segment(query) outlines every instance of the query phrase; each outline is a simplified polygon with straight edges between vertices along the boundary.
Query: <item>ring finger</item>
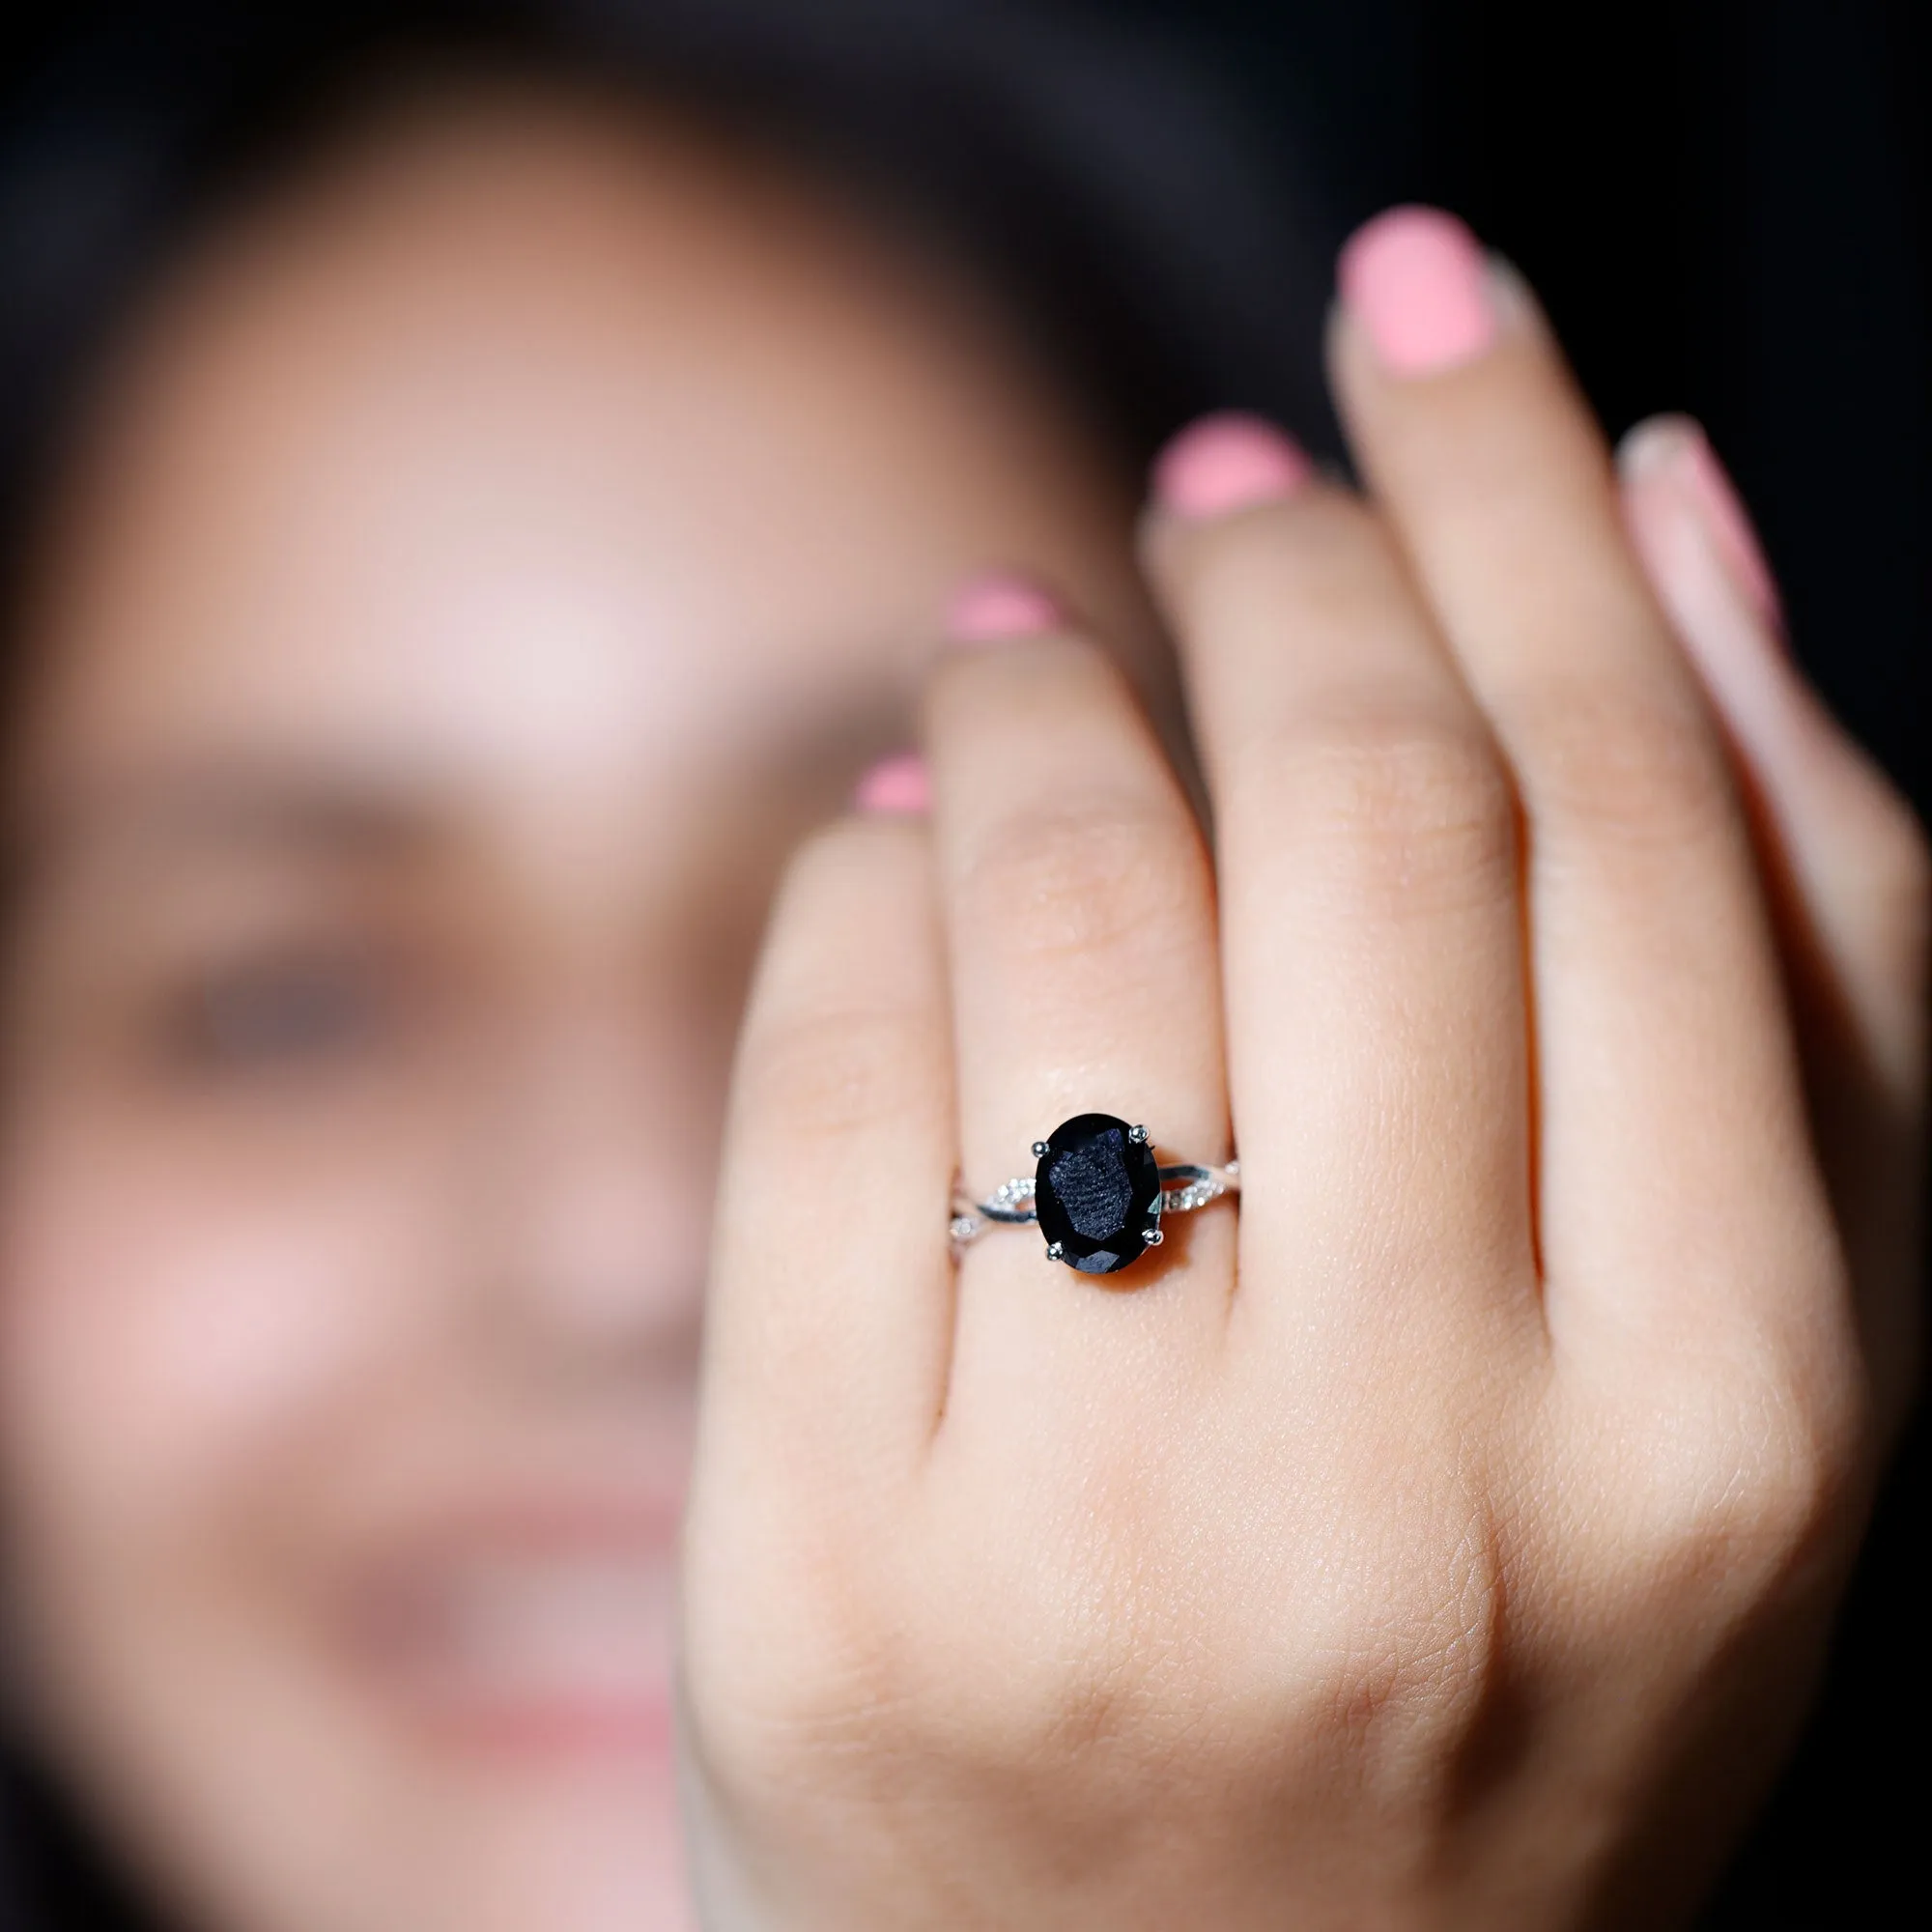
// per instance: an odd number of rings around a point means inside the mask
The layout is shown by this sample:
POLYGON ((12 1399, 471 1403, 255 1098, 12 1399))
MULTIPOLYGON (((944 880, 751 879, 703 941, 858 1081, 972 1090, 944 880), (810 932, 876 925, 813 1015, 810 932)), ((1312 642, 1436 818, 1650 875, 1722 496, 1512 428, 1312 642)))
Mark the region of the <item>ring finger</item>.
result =
MULTIPOLYGON (((1202 837, 1178 781, 1122 671, 1037 592, 1015 586, 962 606, 953 649, 933 678, 927 721, 937 858, 952 980, 964 1185, 976 1199, 1033 1167, 1032 1146, 1066 1118, 1096 1111, 1145 1125, 1162 1159, 1223 1160, 1229 1153, 1211 872, 1202 837)), ((1233 1270, 1229 1215, 1200 1214, 1122 1275, 1083 1274, 1053 1264, 1037 1231, 992 1229, 963 1256, 950 1416, 990 1381, 1002 1416, 1031 1389, 1062 1410, 1075 1382, 1114 1373, 1122 1352, 1178 1366, 1202 1359, 1200 1349, 1173 1347, 1176 1330, 1218 1334, 1233 1270)))

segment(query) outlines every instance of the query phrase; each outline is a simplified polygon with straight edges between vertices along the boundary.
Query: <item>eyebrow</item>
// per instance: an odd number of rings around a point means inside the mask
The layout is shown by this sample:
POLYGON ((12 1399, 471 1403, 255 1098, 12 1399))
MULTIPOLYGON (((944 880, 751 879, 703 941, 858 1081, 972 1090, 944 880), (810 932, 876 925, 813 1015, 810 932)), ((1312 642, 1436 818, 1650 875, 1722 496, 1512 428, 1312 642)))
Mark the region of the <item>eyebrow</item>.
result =
POLYGON ((24 815, 12 830, 3 854, 8 900, 15 902, 56 868, 99 849, 226 851, 386 861, 416 856, 445 839, 449 820, 419 782, 412 785, 367 771, 298 770, 241 764, 146 772, 86 789, 24 815))

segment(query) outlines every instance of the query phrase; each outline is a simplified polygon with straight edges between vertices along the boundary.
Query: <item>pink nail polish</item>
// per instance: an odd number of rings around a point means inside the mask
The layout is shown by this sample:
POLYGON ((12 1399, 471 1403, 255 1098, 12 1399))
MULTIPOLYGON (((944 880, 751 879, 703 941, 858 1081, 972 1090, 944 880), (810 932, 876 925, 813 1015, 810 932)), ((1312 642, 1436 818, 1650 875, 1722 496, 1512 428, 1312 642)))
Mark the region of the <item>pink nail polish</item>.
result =
POLYGON ((963 642, 994 642, 1037 635, 1063 626, 1066 620, 1063 608, 1048 591, 1021 575, 995 572, 970 582, 955 596, 947 614, 947 632, 953 640, 963 642))
POLYGON ((1421 376, 1445 370, 1482 355, 1494 342, 1497 325, 1485 254, 1467 226, 1451 214, 1427 207, 1402 207, 1377 216, 1356 232, 1341 252, 1338 276, 1342 299, 1363 328, 1385 369, 1402 376, 1421 376))
POLYGON ((915 815, 928 811, 932 803, 929 773, 923 757, 915 753, 900 753, 882 759, 864 774, 854 791, 853 806, 863 813, 915 815))
POLYGON ((1737 585, 1766 621, 1780 630, 1783 625, 1782 604, 1777 585, 1747 510, 1732 482, 1700 426, 1687 423, 1679 469, 1695 499, 1711 540, 1737 585))
POLYGON ((1206 416, 1179 433, 1157 459, 1152 478, 1155 500, 1169 513, 1186 520, 1208 520, 1293 496, 1314 474, 1310 459, 1289 436, 1263 418, 1236 412, 1206 416))

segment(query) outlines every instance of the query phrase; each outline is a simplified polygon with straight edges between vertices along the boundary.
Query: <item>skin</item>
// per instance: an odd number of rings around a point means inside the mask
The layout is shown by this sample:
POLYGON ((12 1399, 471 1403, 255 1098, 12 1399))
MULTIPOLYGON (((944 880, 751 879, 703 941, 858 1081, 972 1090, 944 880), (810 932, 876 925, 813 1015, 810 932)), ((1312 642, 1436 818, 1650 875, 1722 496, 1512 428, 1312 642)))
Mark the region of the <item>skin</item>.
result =
POLYGON ((1453 380, 1395 382, 1341 324, 1336 374, 1374 500, 1321 487, 1224 519, 1151 518, 1136 564, 1130 492, 967 289, 686 132, 490 99, 375 139, 185 267, 102 402, 49 547, 15 803, 27 879, 15 930, 0 1284, 0 1457, 10 1615, 42 1747, 189 1923, 235 1932, 676 1925, 684 1908, 670 1790, 671 1534, 690 1451, 697 1315, 713 1268, 682 1610, 686 1773, 704 1920, 715 1927, 1663 1923, 1692 1897, 1794 1716, 1905 1380, 1905 1230, 1860 1214, 1831 1179, 1910 1157, 1924 856, 1906 813, 1800 689, 1701 529, 1674 459, 1615 486, 1534 314, 1453 380), (1106 1094, 1179 1149, 1243 1154, 1244 1206, 1198 1215, 1134 1293, 1098 1293, 1003 1237, 949 1266, 942 1215, 954 1168, 990 1183, 1044 1126, 1106 1094), (847 818, 809 840, 783 886, 741 1043, 713 1251, 712 1168, 746 977, 786 852, 919 717, 936 780, 932 817, 847 818), (991 650, 934 650, 951 591, 987 565, 1027 566, 1083 621, 991 650), (1179 635, 1216 810, 1218 877, 1133 686, 1155 692, 1149 594, 1179 635))

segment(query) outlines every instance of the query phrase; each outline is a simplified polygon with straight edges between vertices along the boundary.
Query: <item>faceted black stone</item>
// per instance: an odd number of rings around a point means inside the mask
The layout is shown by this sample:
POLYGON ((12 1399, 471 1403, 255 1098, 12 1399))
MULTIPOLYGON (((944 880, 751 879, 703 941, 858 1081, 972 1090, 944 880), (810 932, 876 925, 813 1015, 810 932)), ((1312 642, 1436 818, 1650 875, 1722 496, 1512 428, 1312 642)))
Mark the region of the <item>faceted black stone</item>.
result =
POLYGON ((1068 1265, 1087 1273, 1110 1273, 1124 1268, 1147 1252, 1147 1232, 1159 1228, 1161 1182, 1151 1145, 1131 1140, 1129 1122, 1105 1114, 1088 1114, 1066 1121, 1050 1135, 1037 1168, 1035 1204, 1041 1231, 1049 1244, 1058 1243, 1068 1265))

